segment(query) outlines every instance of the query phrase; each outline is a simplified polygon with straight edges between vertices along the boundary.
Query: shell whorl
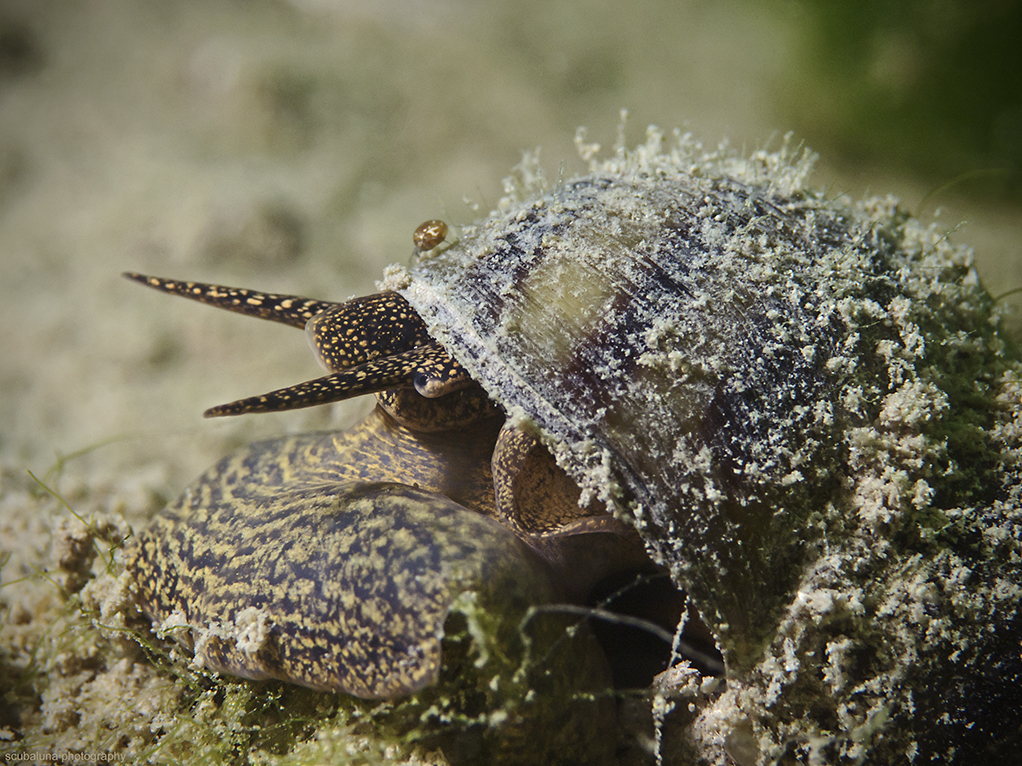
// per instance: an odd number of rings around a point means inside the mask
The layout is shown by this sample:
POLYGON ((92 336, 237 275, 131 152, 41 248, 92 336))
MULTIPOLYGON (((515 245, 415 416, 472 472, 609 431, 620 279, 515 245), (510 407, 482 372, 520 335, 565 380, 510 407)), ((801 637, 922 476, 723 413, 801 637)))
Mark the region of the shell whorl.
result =
MULTIPOLYGON (((597 174, 560 187, 469 230, 458 243, 412 269, 408 286, 401 290, 435 336, 513 417, 536 426, 565 469, 585 488, 613 507, 653 510, 677 525, 677 536, 696 544, 712 536, 755 537, 757 527, 771 523, 763 496, 810 457, 816 442, 807 435, 815 426, 814 398, 827 383, 825 367, 842 330, 837 308, 819 288, 813 257, 838 230, 832 220, 813 228, 789 208, 798 206, 732 180, 651 175, 627 177, 597 174)), ((774 564, 764 559, 741 577, 763 577, 774 564)))

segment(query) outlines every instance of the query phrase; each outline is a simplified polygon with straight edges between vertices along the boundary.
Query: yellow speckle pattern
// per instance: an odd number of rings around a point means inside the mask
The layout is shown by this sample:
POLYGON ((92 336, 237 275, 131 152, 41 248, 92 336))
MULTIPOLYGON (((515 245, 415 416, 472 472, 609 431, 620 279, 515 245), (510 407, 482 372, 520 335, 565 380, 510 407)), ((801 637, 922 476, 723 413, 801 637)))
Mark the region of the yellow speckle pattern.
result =
POLYGON ((422 346, 434 344, 421 320, 404 298, 394 292, 384 292, 350 300, 312 317, 306 326, 306 332, 324 367, 333 372, 362 365, 380 357, 392 356, 422 346))
POLYGON ((313 380, 210 408, 203 413, 206 418, 305 408, 367 394, 412 387, 423 396, 435 398, 470 386, 472 381, 463 367, 430 337, 423 322, 403 297, 396 292, 388 291, 339 303, 196 282, 174 280, 126 271, 122 276, 160 291, 216 307, 305 329, 318 357, 331 374, 313 380))
POLYGON ((254 444, 223 460, 154 520, 129 548, 128 559, 141 605, 154 620, 188 626, 188 634, 173 633, 194 647, 197 661, 209 668, 251 678, 280 678, 318 689, 340 691, 368 698, 393 698, 421 689, 437 679, 444 622, 453 600, 467 590, 487 591, 490 581, 517 583, 504 596, 535 604, 552 597, 543 564, 510 530, 485 515, 493 504, 488 466, 471 475, 466 465, 487 466, 471 456, 494 439, 492 432, 468 437, 455 446, 438 443, 439 436, 418 436, 397 427, 380 410, 349 434, 304 435, 254 444), (389 482, 398 476, 420 487, 389 482), (474 508, 454 502, 443 490, 474 508))
POLYGON ((411 386, 424 389, 422 394, 437 396, 446 391, 470 384, 471 380, 459 365, 436 342, 389 356, 382 356, 360 365, 338 371, 322 377, 260 395, 209 408, 204 413, 205 418, 306 408, 366 394, 411 386))
POLYGON ((198 282, 173 280, 126 271, 124 277, 165 293, 184 297, 208 305, 246 315, 266 319, 301 328, 314 316, 338 306, 335 302, 315 300, 291 295, 264 293, 252 290, 198 282))

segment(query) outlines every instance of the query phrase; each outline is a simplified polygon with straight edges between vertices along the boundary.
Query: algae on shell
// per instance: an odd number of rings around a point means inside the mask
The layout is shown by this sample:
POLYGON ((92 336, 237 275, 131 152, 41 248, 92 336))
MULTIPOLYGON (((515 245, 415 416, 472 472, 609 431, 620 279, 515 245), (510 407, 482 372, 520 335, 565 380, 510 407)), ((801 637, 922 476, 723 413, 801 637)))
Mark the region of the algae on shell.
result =
POLYGON ((411 267, 387 276, 424 318, 430 330, 522 427, 534 429, 581 487, 637 526, 655 560, 670 570, 716 638, 727 665, 725 684, 686 685, 685 724, 671 726, 666 703, 659 747, 682 761, 736 763, 966 762, 985 753, 1015 753, 1022 725, 1020 458, 1022 371, 1017 350, 999 330, 999 312, 973 270, 971 251, 904 212, 892 198, 836 201, 805 185, 813 158, 788 148, 742 157, 724 148, 709 153, 680 133, 669 147, 653 127, 645 144, 604 161, 592 158, 589 175, 551 187, 528 162, 499 209, 411 267), (660 271, 663 250, 683 259, 660 271))

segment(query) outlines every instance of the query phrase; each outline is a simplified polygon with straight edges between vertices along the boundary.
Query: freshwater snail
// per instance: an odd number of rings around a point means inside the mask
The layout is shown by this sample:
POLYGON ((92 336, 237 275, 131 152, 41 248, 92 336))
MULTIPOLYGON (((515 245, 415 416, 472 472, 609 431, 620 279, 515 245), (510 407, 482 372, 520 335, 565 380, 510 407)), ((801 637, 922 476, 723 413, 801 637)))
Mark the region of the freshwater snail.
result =
POLYGON ((891 763, 908 752, 923 762, 1017 742, 1018 727, 995 712, 1019 700, 1020 434, 1021 367, 964 252, 884 199, 842 204, 806 187, 808 155, 705 153, 684 136, 668 150, 655 130, 645 145, 591 165, 589 174, 552 186, 522 187, 487 218, 449 239, 424 231, 413 266, 389 270, 381 294, 340 304, 138 276, 153 287, 306 328, 329 374, 322 379, 211 409, 212 416, 306 406, 377 391, 381 408, 349 433, 297 437, 253 445, 215 467, 145 532, 128 555, 143 606, 155 619, 201 632, 196 650, 210 666, 253 677, 271 676, 367 696, 390 697, 420 689, 437 677, 440 624, 460 592, 499 582, 519 607, 581 597, 604 575, 655 565, 667 571, 711 633, 723 660, 723 686, 681 674, 661 678, 660 692, 689 697, 673 718, 663 714, 660 743, 682 762, 774 763, 786 757, 891 763), (931 659, 955 654, 963 668, 931 659), (998 672, 979 672, 990 655, 998 672))

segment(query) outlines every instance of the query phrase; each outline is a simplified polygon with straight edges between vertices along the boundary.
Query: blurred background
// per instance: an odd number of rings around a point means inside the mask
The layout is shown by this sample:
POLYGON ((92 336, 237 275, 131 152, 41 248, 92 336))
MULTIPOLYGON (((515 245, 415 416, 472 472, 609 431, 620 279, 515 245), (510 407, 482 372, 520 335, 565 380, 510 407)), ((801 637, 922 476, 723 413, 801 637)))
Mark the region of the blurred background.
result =
POLYGON ((125 270, 339 300, 371 291, 385 264, 408 261, 413 228, 428 217, 463 223, 487 212, 502 195, 501 181, 526 151, 536 147, 550 177, 580 171, 572 140, 579 125, 607 149, 614 144, 624 107, 628 142, 641 141, 648 123, 691 131, 711 148, 724 138, 743 150, 777 145, 788 131, 821 155, 816 181, 833 195, 897 194, 907 208, 954 231, 953 239, 975 245, 979 271, 994 295, 1022 285, 1022 4, 1005 0, 613 0, 496 2, 487 0, 0 0, 0 463, 6 481, 61 464, 65 482, 133 484, 159 496, 172 494, 236 443, 289 431, 345 426, 370 406, 363 402, 284 414, 203 422, 203 408, 320 375, 303 337, 293 329, 228 314, 148 291, 117 276, 125 270))

